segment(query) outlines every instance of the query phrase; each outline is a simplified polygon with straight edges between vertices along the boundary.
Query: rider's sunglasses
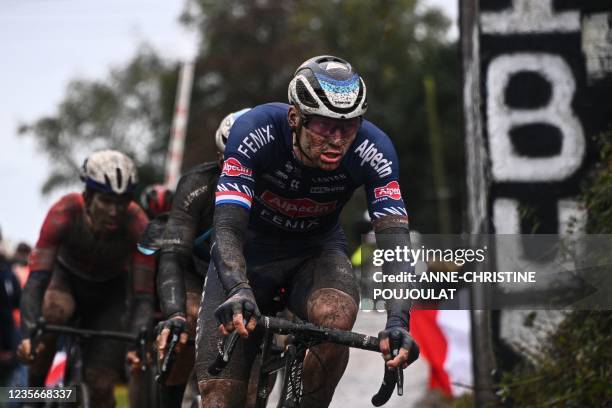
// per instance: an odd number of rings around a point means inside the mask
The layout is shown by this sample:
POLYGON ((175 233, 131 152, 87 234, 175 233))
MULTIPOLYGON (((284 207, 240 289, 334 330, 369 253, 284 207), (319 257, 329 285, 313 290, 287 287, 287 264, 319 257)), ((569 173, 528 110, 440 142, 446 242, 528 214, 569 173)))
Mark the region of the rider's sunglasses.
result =
POLYGON ((339 120, 341 119, 332 119, 314 115, 309 116, 303 116, 302 119, 305 127, 309 130, 319 135, 326 137, 332 137, 336 135, 337 131, 339 131, 342 138, 351 137, 359 130, 362 121, 361 117, 339 120))

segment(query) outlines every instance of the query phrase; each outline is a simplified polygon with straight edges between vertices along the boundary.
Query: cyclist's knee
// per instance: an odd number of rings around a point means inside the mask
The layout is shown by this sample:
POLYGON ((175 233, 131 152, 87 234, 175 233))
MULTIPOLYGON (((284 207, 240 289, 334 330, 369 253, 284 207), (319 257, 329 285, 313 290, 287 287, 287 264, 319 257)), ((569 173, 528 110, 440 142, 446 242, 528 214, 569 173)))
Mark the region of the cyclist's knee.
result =
POLYGON ((186 301, 186 318, 187 328, 190 338, 194 338, 195 336, 197 320, 200 304, 201 296, 198 294, 187 292, 186 301))
POLYGON ((43 303, 42 312, 45 319, 48 323, 57 324, 66 324, 71 317, 74 311, 75 306, 73 297, 68 293, 53 289, 48 289, 45 293, 43 303))
POLYGON ((199 381, 198 385, 202 400, 202 407, 213 408, 241 408, 245 406, 245 402, 247 390, 247 382, 243 381, 226 379, 210 379, 199 381))
POLYGON ((346 293, 334 288, 323 288, 315 291, 309 296, 307 313, 309 321, 315 324, 345 330, 349 330, 352 328, 356 318, 358 309, 354 299, 346 293))

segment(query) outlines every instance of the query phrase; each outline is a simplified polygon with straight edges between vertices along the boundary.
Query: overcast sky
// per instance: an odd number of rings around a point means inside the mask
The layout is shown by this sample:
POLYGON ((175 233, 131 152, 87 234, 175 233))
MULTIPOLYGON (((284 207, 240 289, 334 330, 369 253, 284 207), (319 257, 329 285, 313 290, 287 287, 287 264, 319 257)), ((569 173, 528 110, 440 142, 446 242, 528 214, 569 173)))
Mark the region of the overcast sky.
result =
MULTIPOLYGON (((0 53, 2 57, 0 81, 0 224, 4 238, 13 242, 24 241, 34 244, 41 224, 49 207, 62 193, 42 197, 40 191, 46 177, 48 163, 43 155, 36 151, 32 138, 17 136, 16 130, 19 122, 30 122, 45 114, 52 115, 63 97, 66 84, 74 78, 104 79, 112 66, 119 66, 128 61, 142 43, 147 42, 163 57, 179 60, 194 54, 196 46, 196 36, 183 28, 177 21, 184 1, 177 0, 0 0, 0 53)), ((457 0, 427 0, 428 4, 440 5, 451 18, 457 19, 457 0)), ((456 24, 451 35, 457 36, 456 24)))

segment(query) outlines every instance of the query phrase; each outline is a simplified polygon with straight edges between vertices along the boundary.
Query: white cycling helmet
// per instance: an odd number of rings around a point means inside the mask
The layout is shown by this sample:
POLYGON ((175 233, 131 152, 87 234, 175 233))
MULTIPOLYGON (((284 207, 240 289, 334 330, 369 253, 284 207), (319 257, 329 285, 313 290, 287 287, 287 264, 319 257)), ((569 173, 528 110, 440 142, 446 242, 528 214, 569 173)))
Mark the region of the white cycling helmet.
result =
POLYGON ((289 103, 297 106, 304 115, 319 115, 325 117, 339 119, 348 119, 364 115, 367 109, 366 87, 363 80, 348 62, 340 58, 332 56, 318 56, 305 61, 296 71, 294 77, 289 84, 288 93, 289 103))
POLYGON ((244 108, 244 109, 228 114, 221 122, 215 134, 215 140, 218 151, 222 153, 224 152, 225 147, 231 128, 236 120, 242 115, 252 108, 244 108))
POLYGON ((112 150, 104 150, 95 152, 85 159, 81 171, 81 180, 85 182, 88 187, 100 191, 119 195, 132 192, 136 185, 137 181, 137 175, 135 166, 132 160, 127 156, 120 152, 112 150))

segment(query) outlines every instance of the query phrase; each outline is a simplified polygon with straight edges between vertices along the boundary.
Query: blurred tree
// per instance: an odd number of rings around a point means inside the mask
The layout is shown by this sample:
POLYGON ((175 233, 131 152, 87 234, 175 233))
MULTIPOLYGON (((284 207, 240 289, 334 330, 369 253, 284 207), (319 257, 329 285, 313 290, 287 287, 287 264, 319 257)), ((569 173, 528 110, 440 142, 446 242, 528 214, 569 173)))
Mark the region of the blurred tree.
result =
POLYGON ((43 187, 43 193, 48 193, 57 188, 69 186, 78 182, 78 172, 84 158, 92 151, 105 148, 116 149, 126 153, 136 161, 139 167, 140 185, 144 186, 156 180, 161 180, 175 93, 177 71, 157 56, 145 45, 126 66, 112 71, 107 79, 101 81, 73 80, 68 84, 64 99, 60 104, 55 115, 41 118, 29 124, 21 124, 18 133, 34 136, 40 148, 50 157, 51 171, 43 187))
MULTIPOLYGON (((310 0, 306 1, 240 0, 188 0, 180 21, 200 33, 200 37, 183 168, 214 158, 213 134, 221 118, 231 111, 271 101, 286 101, 288 83, 294 71, 301 62, 314 55, 333 54, 349 60, 363 76, 368 87, 369 107, 367 117, 390 135, 399 153, 403 194, 410 213, 413 227, 423 232, 437 232, 436 193, 433 184, 423 89, 423 77, 428 74, 435 79, 444 159, 451 188, 453 231, 460 231, 463 178, 463 147, 460 135, 458 47, 445 38, 450 23, 439 10, 426 8, 418 0, 310 0)), ((76 152, 94 146, 102 140, 135 156, 139 163, 148 163, 142 178, 152 174, 160 180, 174 97, 176 70, 148 51, 140 54, 123 69, 115 71, 108 82, 76 82, 71 85, 56 117, 42 119, 23 128, 23 132, 35 135, 43 148, 54 160, 54 169, 45 187, 46 191, 64 183, 74 174, 76 152)), ((361 197, 348 206, 343 218, 345 225, 355 225, 365 209, 365 200, 361 197)))

